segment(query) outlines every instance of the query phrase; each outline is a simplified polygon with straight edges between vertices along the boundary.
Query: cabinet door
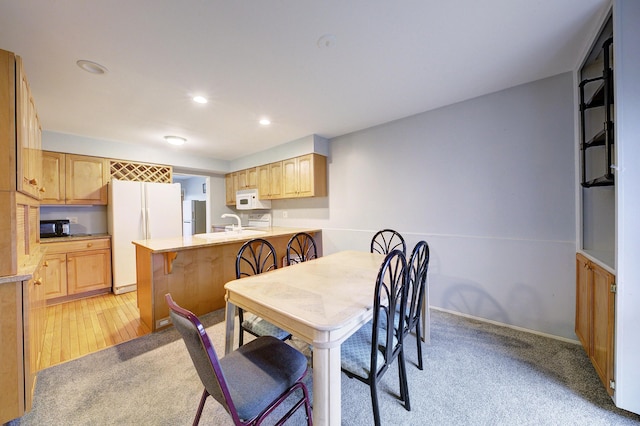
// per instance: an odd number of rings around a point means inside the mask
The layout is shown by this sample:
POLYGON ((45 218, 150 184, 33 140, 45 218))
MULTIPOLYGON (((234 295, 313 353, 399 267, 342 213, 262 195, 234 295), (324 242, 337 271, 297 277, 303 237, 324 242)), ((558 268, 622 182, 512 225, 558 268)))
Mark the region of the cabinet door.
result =
POLYGON ((615 299, 612 291, 612 287, 615 277, 597 265, 592 264, 593 313, 592 328, 592 345, 591 360, 603 383, 609 394, 612 395, 614 390, 610 388, 610 382, 613 378, 614 330, 614 309, 615 299))
POLYGON ((298 196, 303 197, 314 196, 314 159, 313 155, 306 155, 298 158, 298 196))
POLYGON ((230 173, 225 176, 225 185, 226 201, 226 205, 235 205, 235 198, 236 188, 234 184, 234 173, 230 173))
POLYGON ((590 291, 591 271, 589 263, 586 258, 579 254, 576 257, 576 308, 575 331, 588 355, 591 351, 590 346, 590 320, 591 314, 590 291))
POLYGON ((246 175, 246 181, 247 189, 253 189, 257 188, 257 168, 255 167, 253 168, 248 169, 245 171, 246 175))
POLYGON ((45 272, 45 295, 46 299, 50 299, 67 295, 67 263, 66 254, 51 254, 45 256, 45 263, 46 267, 45 272))
POLYGON ((34 102, 32 98, 28 82, 24 72, 22 62, 20 58, 16 56, 16 98, 17 142, 16 157, 17 169, 17 190, 36 199, 39 197, 40 173, 40 165, 33 162, 37 160, 38 155, 34 150, 40 150, 41 143, 39 139, 39 133, 36 133, 37 123, 37 116, 34 102))
POLYGON ((65 204, 65 154, 56 152, 42 151, 42 182, 44 191, 41 200, 42 204, 65 204))
POLYGON ((283 169, 282 165, 282 161, 269 164, 270 192, 272 200, 273 199, 283 198, 282 185, 283 169))
POLYGON ((285 160, 282 161, 282 194, 284 198, 293 198, 297 197, 298 191, 298 161, 296 157, 291 159, 285 160))
POLYGON ((109 288, 111 285, 111 258, 109 249, 101 249, 82 252, 67 253, 67 274, 68 294, 71 295, 99 289, 109 288))
POLYGON ((95 157, 67 154, 65 167, 66 171, 65 176, 66 204, 107 205, 107 199, 108 163, 106 159, 95 157))
POLYGON ((24 283, 23 292, 24 338, 24 344, 25 392, 25 411, 29 411, 32 407, 33 395, 35 389, 36 375, 40 368, 40 356, 42 352, 42 348, 44 336, 45 320, 45 306, 42 264, 35 272, 32 279, 24 283))
POLYGON ((258 192, 260 199, 271 199, 270 180, 270 170, 269 165, 263 165, 258 167, 257 168, 257 184, 258 192))

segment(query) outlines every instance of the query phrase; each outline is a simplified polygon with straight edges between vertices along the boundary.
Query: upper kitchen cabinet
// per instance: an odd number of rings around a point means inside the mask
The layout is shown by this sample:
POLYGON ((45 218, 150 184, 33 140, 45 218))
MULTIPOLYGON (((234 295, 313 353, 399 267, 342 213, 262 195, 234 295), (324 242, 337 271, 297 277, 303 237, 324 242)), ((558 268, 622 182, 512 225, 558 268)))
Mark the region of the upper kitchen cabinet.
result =
POLYGON ((65 204, 65 154, 56 152, 43 151, 42 156, 42 178, 44 190, 41 201, 44 204, 65 204))
POLYGON ((235 173, 230 173, 225 175, 225 185, 226 201, 226 205, 231 205, 235 206, 236 202, 237 178, 237 173, 233 172, 235 173))
POLYGON ((236 190, 248 189, 253 189, 257 188, 257 168, 255 167, 253 168, 247 169, 236 172, 237 174, 237 185, 236 190))
POLYGON ((283 198, 315 197, 327 195, 326 168, 326 157, 316 154, 306 155, 282 161, 282 186, 283 198))
POLYGON ((41 204, 94 205, 107 205, 107 184, 109 180, 109 161, 103 158, 44 151, 43 156, 42 167, 43 171, 44 191, 41 204))
POLYGON ((16 102, 17 142, 18 146, 17 153, 17 190, 33 198, 39 199, 41 188, 41 169, 40 165, 41 159, 41 128, 35 105, 23 67, 21 58, 16 56, 15 70, 16 74, 16 102))
POLYGON ((40 175, 41 131, 36 109, 20 57, 6 51, 0 50, 0 101, 1 107, 0 122, 0 147, 3 153, 0 160, 0 191, 17 191, 37 200, 40 198, 41 179, 40 175))
POLYGON ((258 191, 260 199, 277 199, 282 198, 282 161, 264 165, 258 167, 258 191))

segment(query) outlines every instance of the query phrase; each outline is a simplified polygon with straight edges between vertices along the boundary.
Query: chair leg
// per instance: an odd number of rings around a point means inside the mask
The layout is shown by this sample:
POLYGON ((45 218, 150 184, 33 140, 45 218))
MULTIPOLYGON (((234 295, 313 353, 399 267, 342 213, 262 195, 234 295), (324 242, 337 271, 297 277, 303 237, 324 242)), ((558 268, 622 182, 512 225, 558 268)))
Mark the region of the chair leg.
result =
POLYGON ((416 328, 417 347, 418 359, 418 368, 423 371, 423 366, 422 345, 422 335, 421 330, 420 321, 419 319, 416 328))
POLYGON ((404 350, 402 348, 398 356, 400 380, 400 385, 402 398, 405 404, 405 408, 407 411, 411 411, 408 383, 406 371, 406 366, 404 354, 404 350))
POLYGON ((370 389, 373 409, 374 421, 375 426, 381 426, 380 417, 377 393, 377 384, 375 380, 373 380, 370 384, 370 389))
POLYGON ((207 398, 209 394, 205 388, 204 390, 201 397, 201 398, 196 415, 196 416, 193 422, 193 426, 197 426, 201 417, 202 412, 207 398))
POLYGON ((241 325, 239 328, 239 347, 243 346, 243 339, 244 331, 241 325))

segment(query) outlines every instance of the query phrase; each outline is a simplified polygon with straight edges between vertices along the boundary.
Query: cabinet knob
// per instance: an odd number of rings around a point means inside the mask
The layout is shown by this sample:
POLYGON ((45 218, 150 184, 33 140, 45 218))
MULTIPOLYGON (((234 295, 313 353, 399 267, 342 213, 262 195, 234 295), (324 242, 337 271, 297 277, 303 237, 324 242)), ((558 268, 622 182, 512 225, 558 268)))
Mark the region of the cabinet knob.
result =
POLYGON ((93 246, 93 243, 87 243, 87 247, 89 248, 93 246))
POLYGON ((45 261, 43 264, 44 267, 48 267, 49 265, 48 261, 45 261))
POLYGON ((29 180, 29 184, 32 185, 36 186, 38 184, 37 179, 33 178, 29 180))
POLYGON ((34 281, 34 284, 37 285, 42 285, 42 280, 40 279, 38 279, 34 281))
POLYGON ((42 187, 38 190, 42 193, 45 193, 46 191, 45 187, 42 187))

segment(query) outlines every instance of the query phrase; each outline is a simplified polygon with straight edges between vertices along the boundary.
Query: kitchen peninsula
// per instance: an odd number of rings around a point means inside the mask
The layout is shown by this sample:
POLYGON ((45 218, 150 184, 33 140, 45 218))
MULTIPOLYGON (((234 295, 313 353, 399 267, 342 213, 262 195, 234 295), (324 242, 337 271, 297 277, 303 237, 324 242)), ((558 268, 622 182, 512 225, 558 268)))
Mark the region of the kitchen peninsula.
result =
POLYGON ((225 307, 225 284, 235 279, 235 266, 236 256, 242 244, 253 238, 264 238, 274 246, 280 267, 285 256, 287 243, 293 234, 300 232, 306 232, 313 236, 318 245, 319 255, 322 253, 320 229, 271 227, 259 230, 245 229, 239 235, 236 231, 194 235, 175 238, 142 240, 132 241, 136 248, 137 294, 141 320, 154 332, 170 325, 169 311, 164 298, 165 293, 171 293, 176 302, 198 316, 225 307))

